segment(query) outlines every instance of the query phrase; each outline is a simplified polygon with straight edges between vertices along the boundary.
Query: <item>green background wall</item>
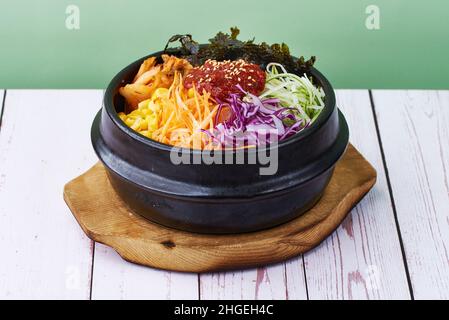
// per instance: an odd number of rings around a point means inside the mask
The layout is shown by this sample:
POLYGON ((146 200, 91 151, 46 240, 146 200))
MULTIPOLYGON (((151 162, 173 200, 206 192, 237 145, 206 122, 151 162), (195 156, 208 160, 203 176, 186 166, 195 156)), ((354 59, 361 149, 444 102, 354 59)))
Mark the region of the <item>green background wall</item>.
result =
POLYGON ((253 37, 257 40, 271 42, 287 42, 295 55, 318 56, 317 68, 327 75, 336 88, 449 88, 449 0, 412 1, 408 0, 339 0, 228 0, 224 1, 186 0, 157 1, 151 0, 0 0, 0 88, 104 88, 112 76, 130 62, 151 52, 161 49, 170 36, 177 33, 192 33, 197 41, 204 42, 220 30, 226 30, 231 26, 237 26, 242 30, 241 39, 253 37), (364 23, 367 17, 365 10, 369 4, 376 4, 380 10, 380 30, 368 30, 364 23), (70 30, 66 28, 66 7, 72 3, 80 8, 80 30, 70 30))

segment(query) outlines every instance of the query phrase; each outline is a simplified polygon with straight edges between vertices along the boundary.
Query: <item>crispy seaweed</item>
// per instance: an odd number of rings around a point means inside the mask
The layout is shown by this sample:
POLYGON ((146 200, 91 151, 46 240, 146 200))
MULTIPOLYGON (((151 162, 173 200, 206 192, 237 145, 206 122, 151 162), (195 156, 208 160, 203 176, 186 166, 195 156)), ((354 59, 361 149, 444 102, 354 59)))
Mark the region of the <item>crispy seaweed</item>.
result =
POLYGON ((202 64, 208 59, 214 59, 219 61, 226 60, 233 60, 241 58, 249 62, 258 64, 263 66, 269 62, 275 62, 283 64, 288 70, 297 72, 306 70, 313 66, 316 59, 313 55, 308 61, 302 56, 299 58, 293 58, 290 54, 289 47, 284 43, 270 45, 264 42, 257 44, 253 40, 242 41, 237 38, 240 32, 238 28, 234 27, 230 29, 231 34, 219 32, 210 40, 208 45, 200 45, 192 39, 191 35, 174 35, 168 41, 164 51, 172 54, 176 54, 188 60, 194 65, 198 65, 202 64), (180 48, 167 49, 170 44, 178 41, 182 44, 180 48))

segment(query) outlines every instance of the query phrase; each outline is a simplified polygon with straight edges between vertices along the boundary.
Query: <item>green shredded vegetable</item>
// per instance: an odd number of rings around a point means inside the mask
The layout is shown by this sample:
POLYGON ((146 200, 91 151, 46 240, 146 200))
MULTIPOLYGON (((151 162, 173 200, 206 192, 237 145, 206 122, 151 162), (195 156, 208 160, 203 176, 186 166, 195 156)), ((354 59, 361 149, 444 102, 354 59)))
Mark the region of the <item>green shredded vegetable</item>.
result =
POLYGON ((325 95, 323 89, 316 87, 308 77, 304 73, 304 76, 299 76, 295 74, 288 73, 284 66, 278 63, 271 63, 267 65, 267 77, 264 91, 260 96, 260 98, 277 98, 282 106, 291 109, 295 116, 301 118, 308 124, 314 122, 324 107, 324 99, 325 95))

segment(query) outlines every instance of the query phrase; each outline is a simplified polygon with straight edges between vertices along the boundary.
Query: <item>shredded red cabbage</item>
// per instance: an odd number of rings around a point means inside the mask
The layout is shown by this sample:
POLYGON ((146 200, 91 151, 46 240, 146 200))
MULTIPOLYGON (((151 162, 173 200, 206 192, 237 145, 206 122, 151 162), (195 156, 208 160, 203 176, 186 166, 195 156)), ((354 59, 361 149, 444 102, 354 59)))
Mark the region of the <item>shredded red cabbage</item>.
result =
POLYGON ((245 95, 242 99, 239 94, 231 94, 228 100, 220 103, 216 118, 216 123, 218 123, 218 117, 223 107, 227 106, 231 108, 231 115, 229 119, 217 125, 213 132, 206 132, 212 139, 214 144, 226 148, 233 147, 254 146, 268 144, 277 141, 281 141, 295 134, 305 128, 306 124, 303 119, 299 119, 291 112, 290 108, 286 108, 281 106, 278 99, 274 98, 261 99, 253 94, 246 92, 241 87, 239 88, 245 95))

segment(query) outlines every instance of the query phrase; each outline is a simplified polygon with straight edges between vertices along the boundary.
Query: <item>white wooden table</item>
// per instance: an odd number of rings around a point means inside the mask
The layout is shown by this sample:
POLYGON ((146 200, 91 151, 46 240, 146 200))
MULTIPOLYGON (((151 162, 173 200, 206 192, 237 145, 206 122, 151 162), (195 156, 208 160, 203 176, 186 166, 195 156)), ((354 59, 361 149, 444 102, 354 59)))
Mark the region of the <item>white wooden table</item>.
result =
POLYGON ((337 90, 337 100, 350 126, 350 140, 369 160, 378 171, 378 181, 375 187, 351 213, 335 233, 314 250, 284 263, 251 270, 204 274, 186 274, 156 270, 131 264, 122 260, 112 249, 89 240, 82 232, 62 198, 63 184, 86 170, 97 161, 90 142, 90 125, 102 102, 102 90, 0 90, 2 110, 0 138, 0 299, 26 298, 91 299, 343 299, 406 299, 449 298, 449 91, 397 91, 337 90))

